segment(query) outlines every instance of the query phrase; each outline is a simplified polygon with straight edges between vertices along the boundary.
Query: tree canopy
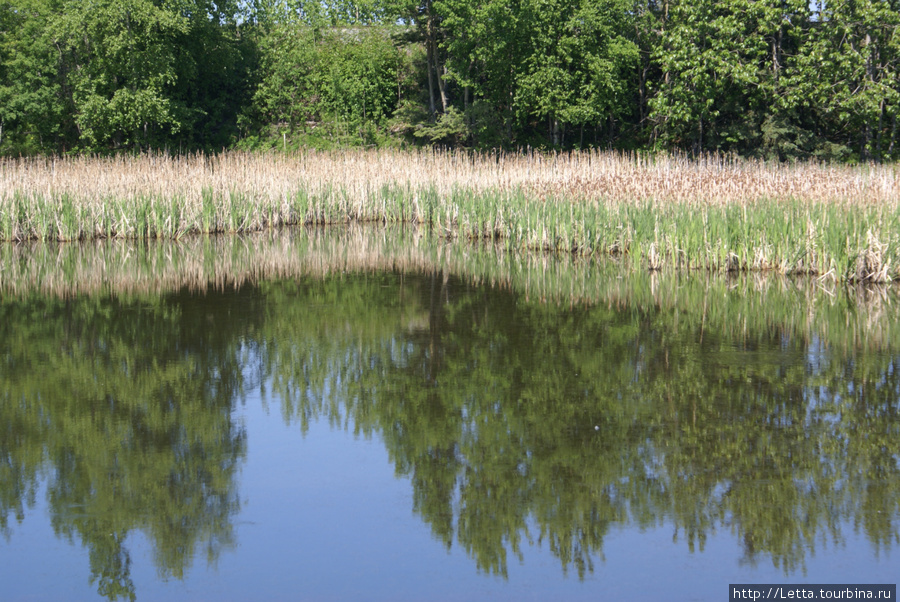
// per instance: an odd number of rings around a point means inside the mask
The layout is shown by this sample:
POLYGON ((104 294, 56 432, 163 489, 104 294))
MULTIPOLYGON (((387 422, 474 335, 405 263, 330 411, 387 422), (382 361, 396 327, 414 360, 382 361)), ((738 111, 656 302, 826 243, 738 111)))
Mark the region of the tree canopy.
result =
POLYGON ((184 150, 301 145, 430 144, 518 148, 524 147, 569 148, 590 146, 728 152, 773 159, 891 160, 897 158, 897 117, 900 110, 900 6, 896 0, 863 0, 810 3, 799 0, 512 0, 262 0, 214 3, 203 0, 98 0, 0 0, 0 153, 15 154, 163 149, 184 150))

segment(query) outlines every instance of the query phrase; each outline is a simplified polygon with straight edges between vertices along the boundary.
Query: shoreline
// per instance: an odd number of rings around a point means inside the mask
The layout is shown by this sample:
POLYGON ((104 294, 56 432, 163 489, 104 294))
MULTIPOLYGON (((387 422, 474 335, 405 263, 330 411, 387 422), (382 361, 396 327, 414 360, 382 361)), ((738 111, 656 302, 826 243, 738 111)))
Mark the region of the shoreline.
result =
POLYGON ((592 151, 557 154, 525 153, 513 154, 351 149, 331 152, 307 151, 290 155, 234 152, 180 157, 149 155, 102 158, 43 158, 0 161, 0 241, 81 241, 110 238, 141 239, 178 239, 192 234, 246 233, 288 226, 362 223, 419 224, 441 237, 496 241, 512 250, 544 251, 590 257, 617 256, 635 268, 765 272, 812 275, 836 281, 880 283, 900 280, 900 179, 892 165, 773 164, 711 156, 696 160, 670 155, 649 156, 592 151))

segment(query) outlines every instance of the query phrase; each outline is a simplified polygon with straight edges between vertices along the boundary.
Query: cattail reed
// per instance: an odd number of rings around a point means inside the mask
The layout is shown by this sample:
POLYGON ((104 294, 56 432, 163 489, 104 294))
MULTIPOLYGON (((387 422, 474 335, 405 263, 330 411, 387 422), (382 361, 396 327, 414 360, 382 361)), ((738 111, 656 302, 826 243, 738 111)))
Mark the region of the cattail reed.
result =
POLYGON ((826 279, 873 282, 900 279, 900 184, 895 166, 841 166, 815 163, 776 164, 714 156, 692 159, 675 155, 648 155, 601 152, 489 154, 449 151, 346 150, 331 152, 306 151, 291 155, 239 153, 178 157, 155 155, 79 158, 8 159, 0 161, 0 239, 10 241, 34 239, 68 241, 108 238, 173 238, 202 233, 259 231, 288 225, 366 222, 424 224, 442 237, 502 240, 509 249, 535 249, 589 256, 626 255, 631 264, 653 269, 675 268, 736 271, 777 270, 786 273, 814 274, 826 279))

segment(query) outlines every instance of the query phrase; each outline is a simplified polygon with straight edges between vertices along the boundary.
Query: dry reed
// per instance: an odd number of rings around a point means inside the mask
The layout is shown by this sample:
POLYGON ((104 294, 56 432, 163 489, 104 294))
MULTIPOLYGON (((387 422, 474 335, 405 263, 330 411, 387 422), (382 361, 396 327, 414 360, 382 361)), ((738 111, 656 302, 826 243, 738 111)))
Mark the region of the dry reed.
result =
POLYGON ((840 166, 814 163, 772 164, 713 156, 697 160, 671 155, 644 156, 591 151, 562 154, 521 153, 515 154, 378 150, 350 150, 333 152, 306 151, 291 155, 246 153, 180 157, 145 155, 136 157, 7 159, 0 161, 0 240, 82 240, 100 238, 178 238, 189 233, 257 231, 284 225, 359 222, 424 222, 441 235, 508 240, 511 247, 560 251, 586 255, 618 254, 631 256, 634 264, 656 269, 668 266, 722 270, 776 270, 871 282, 898 279, 898 218, 900 211, 900 183, 895 166, 840 166))

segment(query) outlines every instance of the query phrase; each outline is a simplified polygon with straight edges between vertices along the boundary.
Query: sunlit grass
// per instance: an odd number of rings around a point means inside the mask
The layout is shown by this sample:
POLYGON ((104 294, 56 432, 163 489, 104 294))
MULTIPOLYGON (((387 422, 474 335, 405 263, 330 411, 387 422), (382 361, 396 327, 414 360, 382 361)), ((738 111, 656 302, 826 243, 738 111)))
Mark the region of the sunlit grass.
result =
POLYGON ((442 237, 501 240, 508 249, 541 250, 585 256, 626 256, 630 265, 653 269, 671 268, 740 271, 771 270, 855 281, 886 281, 900 278, 900 187, 894 166, 839 166, 820 164, 772 164, 712 157, 696 160, 675 156, 626 155, 593 151, 564 154, 476 154, 432 151, 351 150, 335 152, 304 152, 293 155, 234 153, 211 156, 174 157, 155 155, 132 157, 3 160, 0 164, 0 239, 73 241, 103 238, 179 238, 189 234, 258 231, 289 225, 365 222, 424 224, 442 237))

